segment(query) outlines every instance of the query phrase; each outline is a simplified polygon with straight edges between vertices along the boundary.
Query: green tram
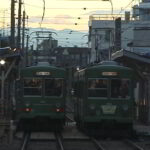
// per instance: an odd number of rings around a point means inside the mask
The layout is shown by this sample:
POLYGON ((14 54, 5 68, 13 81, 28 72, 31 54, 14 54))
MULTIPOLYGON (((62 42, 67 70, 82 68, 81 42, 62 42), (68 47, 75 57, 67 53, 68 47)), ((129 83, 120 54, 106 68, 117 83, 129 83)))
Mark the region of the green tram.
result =
POLYGON ((74 91, 75 103, 75 110, 74 117, 78 127, 81 128, 100 128, 104 129, 104 128, 108 129, 117 128, 132 128, 133 123, 135 116, 135 107, 134 94, 135 76, 133 70, 127 67, 122 66, 113 61, 105 61, 97 65, 88 67, 75 73, 74 91))
POLYGON ((52 66, 48 64, 43 63, 39 64, 40 65, 28 67, 21 69, 20 74, 20 78, 17 82, 16 93, 16 117, 20 127, 27 128, 33 126, 34 128, 41 125, 47 128, 49 127, 54 128, 52 127, 62 128, 65 122, 65 103, 66 91, 65 86, 66 88, 65 82, 66 74, 65 69, 52 66))

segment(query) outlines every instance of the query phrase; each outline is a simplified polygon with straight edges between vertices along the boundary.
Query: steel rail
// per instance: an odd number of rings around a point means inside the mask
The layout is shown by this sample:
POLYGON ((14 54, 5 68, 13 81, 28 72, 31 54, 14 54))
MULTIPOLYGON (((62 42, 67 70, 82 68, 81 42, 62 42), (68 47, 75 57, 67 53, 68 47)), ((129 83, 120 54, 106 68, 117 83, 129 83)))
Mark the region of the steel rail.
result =
POLYGON ((30 137, 30 133, 25 133, 23 141, 23 143, 20 150, 25 150, 27 147, 30 137))
POLYGON ((59 133, 55 133, 56 138, 58 146, 60 147, 60 150, 64 150, 64 149, 61 136, 59 133))
POLYGON ((143 150, 145 149, 141 147, 135 143, 130 140, 124 140, 125 143, 134 148, 134 150, 143 150))
POLYGON ((92 141, 98 149, 99 150, 105 150, 105 149, 95 138, 91 138, 92 141))

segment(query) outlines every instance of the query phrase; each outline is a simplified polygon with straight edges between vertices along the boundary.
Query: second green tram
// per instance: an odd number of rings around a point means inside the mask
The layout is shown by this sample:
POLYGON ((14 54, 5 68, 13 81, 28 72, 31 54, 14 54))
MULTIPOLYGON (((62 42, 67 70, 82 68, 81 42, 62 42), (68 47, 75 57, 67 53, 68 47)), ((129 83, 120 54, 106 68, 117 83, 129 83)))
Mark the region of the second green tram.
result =
POLYGON ((75 112, 74 117, 78 127, 83 128, 110 128, 115 127, 132 128, 133 123, 135 116, 135 105, 134 94, 135 76, 133 70, 127 67, 122 66, 113 61, 107 61, 97 65, 86 68, 75 73, 75 81, 74 85, 75 91, 75 112))

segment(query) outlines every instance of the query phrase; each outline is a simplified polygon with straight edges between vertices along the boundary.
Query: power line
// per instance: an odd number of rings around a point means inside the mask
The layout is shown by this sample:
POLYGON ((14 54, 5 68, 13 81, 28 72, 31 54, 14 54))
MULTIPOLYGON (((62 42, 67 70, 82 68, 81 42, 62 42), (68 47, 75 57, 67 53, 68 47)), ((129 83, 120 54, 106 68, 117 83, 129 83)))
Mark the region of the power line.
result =
MULTIPOLYGON (((78 24, 74 23, 68 23, 64 22, 63 24, 63 22, 59 23, 55 22, 57 23, 53 22, 44 22, 41 24, 47 24, 51 25, 51 24, 64 25, 78 25, 76 26, 83 25, 87 25, 87 23, 76 23, 78 24)), ((29 23, 33 23, 37 24, 37 22, 29 21, 29 23)))
POLYGON ((131 5, 135 0, 131 0, 125 7, 120 10, 119 14, 131 5))
MULTIPOLYGON (((50 10, 55 9, 72 9, 70 10, 75 9, 87 10, 90 9, 102 9, 100 10, 104 9, 105 11, 105 9, 109 10, 110 9, 106 7, 98 8, 90 8, 86 7, 86 9, 84 8, 62 8, 58 7, 60 8, 56 8, 50 7, 52 8, 48 7, 44 8, 47 9, 52 9, 50 10)), ((30 5, 32 4, 25 3, 25 5, 32 6, 30 7, 41 8, 39 9, 43 8, 43 7, 36 5, 30 5)), ((113 8, 116 9, 118 8, 113 8)))
MULTIPOLYGON (((79 20, 82 19, 80 20, 85 19, 89 19, 89 17, 83 17, 79 19, 77 18, 79 17, 69 17, 71 16, 67 17, 68 16, 64 17, 66 16, 62 17, 64 16, 58 16, 54 17, 43 17, 46 19, 50 19, 48 18, 53 19, 57 19, 55 18, 62 19, 77 19, 79 20)), ((30 19, 37 18, 42 18, 39 16, 30 16, 30 19)))
POLYGON ((43 13, 42 18, 40 24, 40 29, 44 18, 45 12, 45 0, 43 0, 43 13))

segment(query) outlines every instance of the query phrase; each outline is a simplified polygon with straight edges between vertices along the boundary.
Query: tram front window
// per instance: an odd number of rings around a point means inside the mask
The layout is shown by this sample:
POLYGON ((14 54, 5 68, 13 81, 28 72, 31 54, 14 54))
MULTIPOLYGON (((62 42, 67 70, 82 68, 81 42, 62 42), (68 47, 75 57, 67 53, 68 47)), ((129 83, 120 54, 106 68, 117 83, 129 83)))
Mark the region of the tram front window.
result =
POLYGON ((45 79, 45 96, 55 96, 59 97, 62 96, 62 93, 63 89, 62 91, 63 87, 63 79, 45 79))
POLYGON ((88 82, 88 97, 100 97, 107 98, 108 96, 108 92, 107 94, 108 89, 107 91, 108 83, 109 82, 105 79, 89 79, 88 82))
POLYGON ((24 96, 41 96, 42 90, 42 80, 40 79, 33 78, 31 79, 24 79, 24 96))
POLYGON ((130 83, 129 79, 112 79, 111 82, 111 98, 122 98, 126 99, 129 98, 129 83, 130 83))

